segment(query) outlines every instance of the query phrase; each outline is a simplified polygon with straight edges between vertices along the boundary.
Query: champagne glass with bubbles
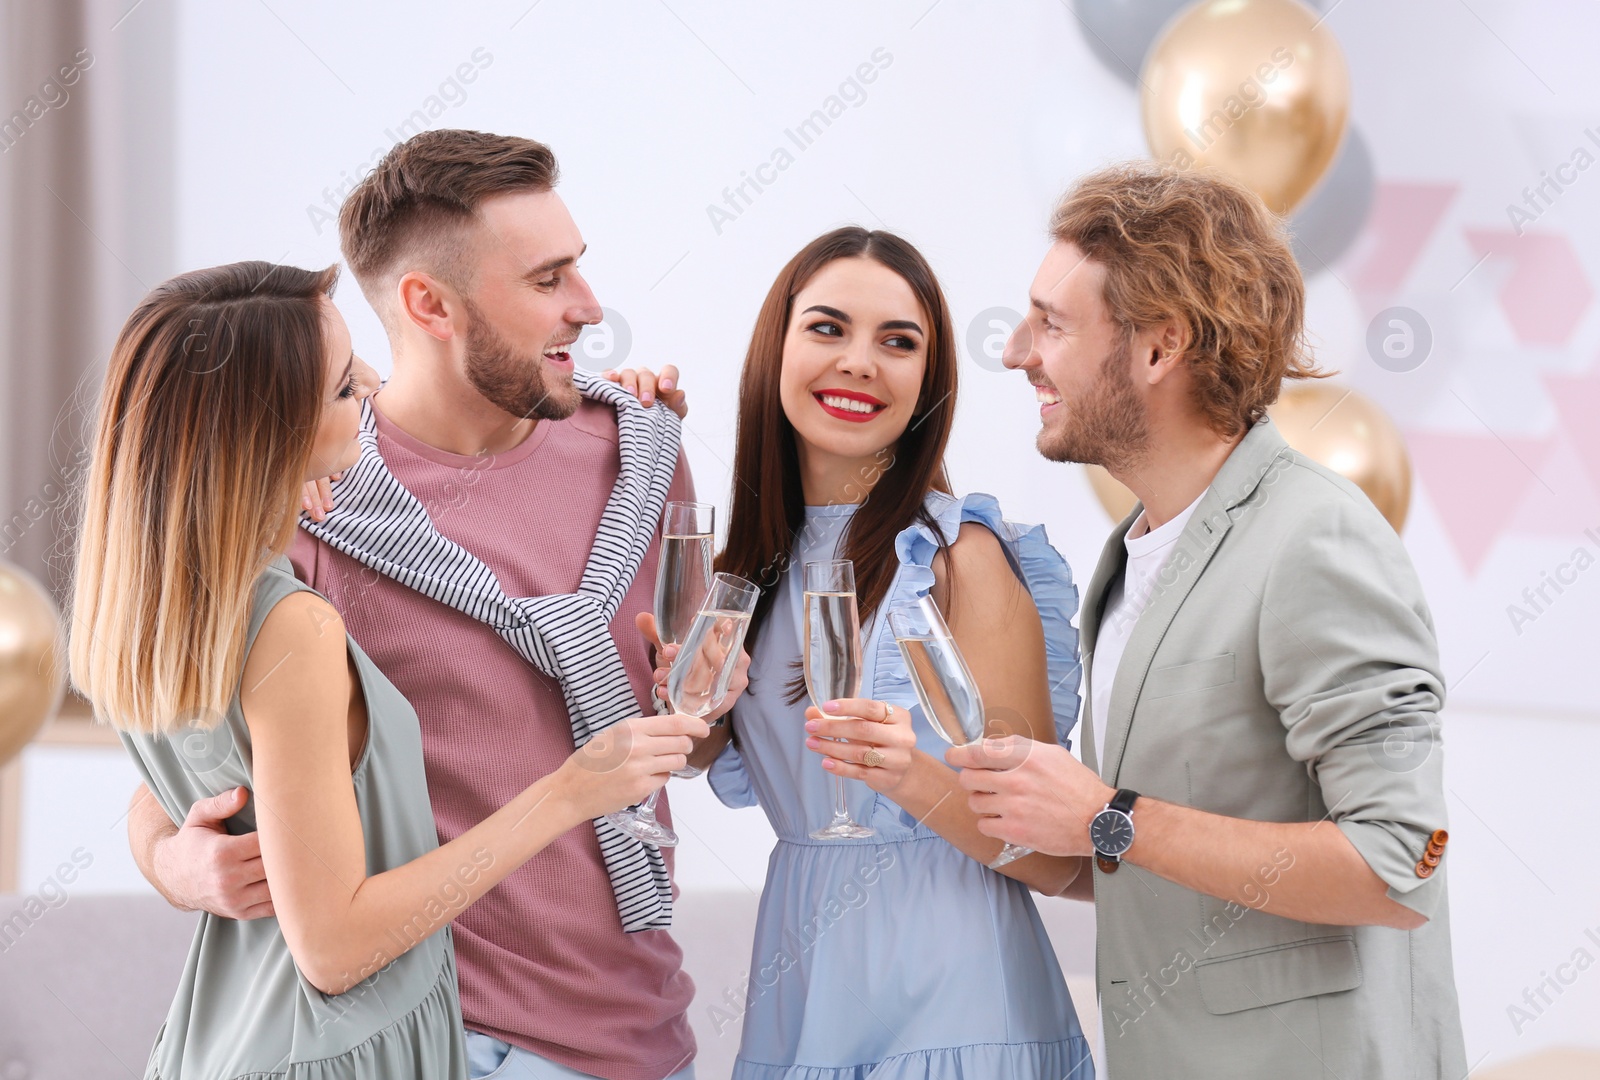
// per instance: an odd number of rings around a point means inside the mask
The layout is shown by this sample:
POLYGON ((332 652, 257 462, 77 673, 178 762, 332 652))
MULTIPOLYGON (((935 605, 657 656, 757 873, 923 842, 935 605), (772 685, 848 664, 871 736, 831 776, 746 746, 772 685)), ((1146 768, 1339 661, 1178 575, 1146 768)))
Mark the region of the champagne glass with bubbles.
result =
MULTIPOLYGON (((688 502, 670 502, 666 504, 660 557, 654 595, 653 612, 661 645, 682 645, 711 587, 713 574, 715 508, 711 504, 688 502)), ((692 780, 704 771, 692 765, 671 775, 692 780)), ((670 711, 671 705, 657 697, 655 704, 658 715, 670 711)))
POLYGON ((653 608, 658 635, 663 645, 682 645, 712 585, 713 545, 715 511, 711 504, 688 502, 668 502, 665 508, 653 608))
MULTIPOLYGON (((804 681, 811 700, 820 711, 830 701, 858 696, 862 678, 863 656, 853 565, 849 560, 807 562, 804 567, 804 681)), ((810 834, 813 839, 854 839, 875 836, 874 830, 851 819, 843 776, 835 775, 834 813, 828 825, 810 834)))
MULTIPOLYGON (((715 574, 710 588, 682 640, 666 684, 672 710, 701 718, 723 704, 738 666, 748 626, 760 592, 756 586, 744 579, 730 574, 715 574)), ((654 816, 659 789, 636 808, 611 815, 607 818, 632 836, 659 847, 676 846, 679 837, 654 816)))
MULTIPOLYGON (((662 645, 681 645, 710 589, 712 580, 715 508, 711 504, 673 501, 665 504, 653 604, 657 633, 662 645)), ((666 832, 654 817, 655 795, 642 804, 607 817, 629 833, 648 840, 666 832)), ((671 705, 656 697, 654 703, 657 714, 669 713, 671 705)), ((674 774, 694 778, 700 770, 688 768, 674 774)))
MULTIPOLYGON (((915 602, 898 605, 889 612, 890 627, 912 680, 915 693, 931 726, 947 743, 959 746, 983 739, 985 732, 985 713, 978 687, 960 650, 931 595, 925 595, 915 602)), ((1008 843, 989 867, 996 870, 1033 852, 1029 849, 1008 843)))

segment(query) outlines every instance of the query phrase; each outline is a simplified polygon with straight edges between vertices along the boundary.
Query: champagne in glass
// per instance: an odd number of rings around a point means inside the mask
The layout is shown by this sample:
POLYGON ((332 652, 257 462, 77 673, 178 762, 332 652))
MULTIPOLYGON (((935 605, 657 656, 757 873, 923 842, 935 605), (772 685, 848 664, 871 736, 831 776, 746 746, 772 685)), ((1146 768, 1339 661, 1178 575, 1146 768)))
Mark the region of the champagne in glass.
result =
MULTIPOLYGON (((682 645, 711 587, 713 567, 714 508, 711 504, 673 501, 666 504, 653 606, 658 635, 663 645, 682 645)), ((672 775, 691 780, 703 771, 690 765, 672 775)), ((665 714, 672 706, 656 697, 654 704, 658 714, 665 714)))
MULTIPOLYGON (((858 696, 864 666, 852 562, 846 560, 805 563, 803 677, 813 704, 820 709, 829 701, 858 696)), ((830 824, 810 834, 813 839, 851 839, 873 837, 875 831, 852 820, 849 813, 844 778, 835 774, 835 806, 830 824)))
POLYGON ((669 502, 666 507, 655 588, 653 610, 660 639, 663 645, 682 644, 711 586, 713 558, 714 506, 702 503, 669 502))
MULTIPOLYGON (((745 636, 759 593, 756 585, 730 574, 716 574, 702 607, 691 624, 669 674, 667 686, 672 707, 679 712, 702 717, 718 707, 725 698, 738 665, 745 636)), ((608 820, 642 841, 661 847, 677 846, 678 836, 654 816, 659 788, 637 807, 608 816, 608 820)))
POLYGON ((705 716, 725 699, 734 674, 753 610, 755 591, 751 585, 750 610, 743 610, 738 607, 707 608, 698 614, 669 675, 667 687, 672 707, 676 712, 697 716, 705 716))
MULTIPOLYGON (((915 693, 931 726, 947 743, 959 746, 983 739, 985 732, 985 714, 978 687, 961 652, 931 595, 925 595, 915 602, 899 605, 889 612, 890 626, 912 680, 915 693)), ((995 870, 1033 852, 1029 849, 1007 843, 989 867, 995 870)))

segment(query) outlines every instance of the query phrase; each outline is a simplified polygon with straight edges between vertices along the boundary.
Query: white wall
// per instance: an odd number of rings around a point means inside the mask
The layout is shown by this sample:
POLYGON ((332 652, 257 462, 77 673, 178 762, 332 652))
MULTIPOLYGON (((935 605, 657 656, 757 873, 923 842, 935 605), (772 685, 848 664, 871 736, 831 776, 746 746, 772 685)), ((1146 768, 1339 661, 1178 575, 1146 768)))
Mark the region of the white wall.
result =
MULTIPOLYGON (((1052 3, 981 5, 965 0, 740 8, 697 0, 582 5, 565 0, 460 5, 324 5, 305 0, 226 5, 178 3, 176 263, 184 268, 253 257, 313 266, 337 259, 335 228, 319 216, 393 138, 388 134, 477 53, 476 77, 434 123, 529 135, 551 143, 563 164, 562 192, 591 247, 583 265, 603 303, 627 322, 633 363, 681 365, 694 402, 687 449, 703 494, 726 504, 735 376, 758 302, 779 266, 807 239, 843 221, 886 226, 919 244, 942 276, 962 332, 991 306, 1020 307, 1043 245, 1051 200, 1081 171, 1143 152, 1135 96, 1090 55, 1067 7, 1052 3), (889 59, 865 94, 719 235, 706 212, 877 49, 889 59)), ((1504 245, 1479 265, 1473 233, 1509 229, 1506 208, 1600 124, 1600 76, 1588 52, 1600 35, 1600 13, 1579 3, 1417 0, 1409 4, 1326 4, 1352 66, 1355 123, 1372 148, 1380 184, 1435 184, 1455 189, 1399 285, 1370 284, 1405 216, 1392 213, 1343 263, 1311 280, 1311 324, 1328 362, 1391 411, 1419 455, 1417 491, 1405 536, 1435 609, 1452 697, 1446 717, 1455 951, 1472 1060, 1496 1061, 1562 1042, 1600 1045, 1600 972, 1587 972, 1519 1033, 1506 1009, 1580 947, 1598 958, 1600 880, 1588 830, 1600 815, 1589 763, 1600 757, 1600 714, 1593 683, 1600 572, 1584 572, 1534 622, 1515 628, 1506 609, 1582 545, 1600 553, 1582 529, 1600 526, 1600 445, 1560 413, 1579 394, 1550 375, 1599 376, 1600 320, 1591 301, 1561 342, 1531 341, 1511 309, 1540 299, 1600 276, 1600 168, 1583 173, 1536 227, 1570 245, 1572 266, 1535 266, 1534 299, 1505 296, 1523 249, 1504 245), (1369 317, 1390 302, 1412 305, 1433 323, 1436 353, 1416 372, 1381 370, 1363 347, 1369 317)), ((951 460, 957 486, 994 492, 1016 519, 1040 521, 1086 580, 1109 525, 1077 470, 1043 462, 1031 447, 1037 414, 1021 379, 967 363, 951 460)), ((132 770, 30 750, 25 884, 98 829, 94 888, 134 884, 102 825, 121 813, 132 770)), ((727 813, 697 783, 672 789, 687 839, 678 860, 685 887, 759 888, 770 837, 758 812, 727 813)), ((365 358, 387 371, 383 335, 351 282, 338 298, 365 358)))

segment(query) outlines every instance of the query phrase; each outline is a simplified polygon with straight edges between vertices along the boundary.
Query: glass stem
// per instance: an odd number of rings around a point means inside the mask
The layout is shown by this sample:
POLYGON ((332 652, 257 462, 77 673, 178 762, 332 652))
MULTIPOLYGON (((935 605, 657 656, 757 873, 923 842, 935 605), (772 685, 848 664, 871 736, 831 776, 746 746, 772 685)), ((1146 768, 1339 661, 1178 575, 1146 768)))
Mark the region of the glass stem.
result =
POLYGON ((844 777, 835 774, 835 805, 833 819, 833 825, 850 821, 844 777))
POLYGON ((658 788, 647 796, 645 800, 639 804, 635 812, 638 819, 643 822, 651 824, 656 823, 655 804, 662 789, 658 788))

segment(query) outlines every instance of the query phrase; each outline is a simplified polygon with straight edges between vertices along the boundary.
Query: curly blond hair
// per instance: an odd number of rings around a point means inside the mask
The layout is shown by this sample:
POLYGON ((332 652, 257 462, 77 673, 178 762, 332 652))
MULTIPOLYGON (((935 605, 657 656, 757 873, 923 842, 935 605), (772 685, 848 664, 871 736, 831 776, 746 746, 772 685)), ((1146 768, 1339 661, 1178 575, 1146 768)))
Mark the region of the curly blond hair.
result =
POLYGON ((1196 402, 1210 426, 1226 439, 1238 436, 1259 420, 1278 396, 1283 380, 1325 377, 1313 362, 1304 333, 1304 284, 1281 220, 1246 186, 1215 171, 1184 171, 1152 163, 1131 163, 1106 168, 1082 178, 1056 205, 1049 228, 1056 241, 1070 243, 1105 268, 1104 299, 1111 319, 1128 332, 1174 319, 1189 330, 1185 357, 1192 375, 1196 402))

